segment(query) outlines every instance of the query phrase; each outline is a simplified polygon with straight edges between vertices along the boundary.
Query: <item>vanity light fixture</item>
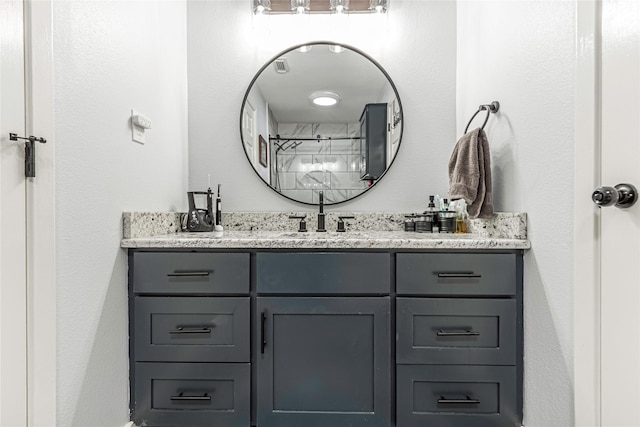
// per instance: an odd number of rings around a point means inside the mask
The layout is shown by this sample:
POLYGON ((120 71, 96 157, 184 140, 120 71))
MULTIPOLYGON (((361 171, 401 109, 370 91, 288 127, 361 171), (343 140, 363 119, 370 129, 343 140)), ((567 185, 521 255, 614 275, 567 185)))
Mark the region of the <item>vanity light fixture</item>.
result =
POLYGON ((343 52, 346 50, 340 45, 330 45, 329 48, 330 51, 334 53, 338 53, 338 54, 343 52))
POLYGON ((338 16, 349 14, 360 14, 383 13, 387 12, 391 0, 250 0, 252 6, 252 10, 255 15, 272 14, 334 14, 338 16))
POLYGON ((338 93, 330 91, 318 91, 311 94, 309 98, 316 105, 322 107, 330 107, 336 105, 340 99, 340 95, 338 93))
POLYGON ((389 5, 389 0, 370 0, 370 5, 369 9, 375 13, 386 13, 387 10, 389 5))
POLYGON ((302 53, 305 53, 311 50, 313 46, 311 45, 301 45, 297 50, 302 53))
POLYGON ((346 13, 349 9, 349 0, 330 0, 330 12, 332 13, 341 14, 346 13))
POLYGON ((310 0, 291 0, 291 10, 296 12, 298 14, 304 14, 310 11, 310 0))
POLYGON ((254 14, 257 15, 263 15, 268 13, 271 9, 271 0, 252 0, 253 10, 254 14))

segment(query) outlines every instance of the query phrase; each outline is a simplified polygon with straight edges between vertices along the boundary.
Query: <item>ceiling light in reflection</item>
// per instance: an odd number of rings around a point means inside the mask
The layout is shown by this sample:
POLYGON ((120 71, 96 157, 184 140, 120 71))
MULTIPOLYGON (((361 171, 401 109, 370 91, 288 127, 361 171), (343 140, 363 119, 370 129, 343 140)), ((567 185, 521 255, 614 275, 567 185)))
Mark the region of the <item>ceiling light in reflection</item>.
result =
POLYGON ((320 92, 315 92, 311 94, 309 98, 315 105, 323 107, 328 107, 336 105, 340 99, 340 95, 338 93, 330 91, 318 91, 320 92))

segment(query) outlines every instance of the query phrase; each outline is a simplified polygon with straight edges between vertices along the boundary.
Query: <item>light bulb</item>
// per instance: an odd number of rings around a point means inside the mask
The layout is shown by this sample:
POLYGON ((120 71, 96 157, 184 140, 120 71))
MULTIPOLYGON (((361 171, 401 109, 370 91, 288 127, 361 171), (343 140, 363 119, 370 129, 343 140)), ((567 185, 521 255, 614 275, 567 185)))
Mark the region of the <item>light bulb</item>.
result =
POLYGON ((270 9, 271 5, 271 0, 253 0, 253 4, 254 8, 253 7, 254 14, 258 15, 262 15, 267 14, 270 9))
POLYGON ((335 13, 338 14, 343 14, 347 12, 349 8, 349 0, 330 0, 330 11, 335 13))
POLYGON ((370 0, 370 9, 375 13, 382 13, 386 12, 387 9, 389 4, 389 0, 370 0))
POLYGON ((298 14, 302 14, 306 13, 309 9, 310 5, 310 0, 291 0, 291 9, 297 13, 298 14))

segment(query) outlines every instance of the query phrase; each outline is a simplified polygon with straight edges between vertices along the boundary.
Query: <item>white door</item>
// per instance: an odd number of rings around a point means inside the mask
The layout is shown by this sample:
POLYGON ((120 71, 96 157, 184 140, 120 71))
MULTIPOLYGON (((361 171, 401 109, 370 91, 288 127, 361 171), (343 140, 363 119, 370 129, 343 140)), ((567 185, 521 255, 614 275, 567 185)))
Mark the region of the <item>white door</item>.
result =
MULTIPOLYGON (((610 208, 601 209, 600 239, 601 243, 601 374, 602 426, 640 426, 640 202, 628 209, 610 208)), ((602 4, 602 96, 601 101, 602 131, 601 184, 610 186, 626 182, 640 187, 640 2, 636 0, 605 0, 602 4)))
POLYGON ((26 294, 26 243, 24 155, 24 143, 9 140, 9 132, 25 136, 25 105, 23 29, 23 1, 0 0, 0 426, 25 426, 27 422, 27 355, 26 294))
POLYGON ((257 138, 256 133, 257 135, 256 110, 247 99, 242 114, 242 137, 245 150, 250 161, 253 166, 256 167, 257 138))
POLYGON ((575 333, 575 414, 577 426, 640 427, 640 202, 627 209, 612 207, 598 208, 589 200, 590 192, 600 185, 613 186, 626 182, 640 188, 640 2, 636 0, 603 0, 594 2, 577 1, 578 21, 578 58, 576 150, 575 235, 574 329, 575 333))

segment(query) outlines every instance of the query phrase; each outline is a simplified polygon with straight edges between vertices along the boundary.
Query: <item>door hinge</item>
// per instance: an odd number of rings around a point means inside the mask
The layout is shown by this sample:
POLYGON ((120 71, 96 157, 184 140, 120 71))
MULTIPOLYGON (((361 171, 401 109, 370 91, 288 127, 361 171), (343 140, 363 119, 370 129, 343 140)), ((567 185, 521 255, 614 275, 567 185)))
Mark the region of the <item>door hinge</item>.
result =
POLYGON ((32 136, 26 137, 20 137, 15 133, 10 133, 9 135, 11 141, 25 140, 25 177, 35 177, 35 142, 46 143, 46 138, 32 136))

